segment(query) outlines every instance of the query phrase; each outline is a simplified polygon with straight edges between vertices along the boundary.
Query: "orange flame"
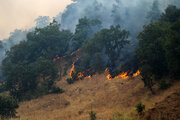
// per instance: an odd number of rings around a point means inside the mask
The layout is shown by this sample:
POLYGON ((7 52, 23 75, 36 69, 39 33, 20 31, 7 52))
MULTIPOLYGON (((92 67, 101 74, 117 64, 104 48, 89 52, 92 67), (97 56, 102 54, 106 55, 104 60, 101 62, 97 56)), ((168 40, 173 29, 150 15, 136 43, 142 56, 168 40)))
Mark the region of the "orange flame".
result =
POLYGON ((79 72, 81 73, 78 73, 78 77, 79 79, 84 77, 83 73, 79 72))
MULTIPOLYGON (((110 79, 115 79, 119 78, 126 79, 130 78, 130 75, 129 77, 128 72, 122 72, 122 73, 118 75, 113 78, 111 74, 109 74, 109 70, 108 67, 105 71, 108 75, 107 74, 107 79, 112 80, 110 79)), ((135 77, 139 75, 140 74, 140 70, 136 70, 138 71, 132 75, 134 76, 131 77, 135 77)))
POLYGON ((70 71, 70 75, 72 79, 72 74, 75 70, 75 66, 73 62, 72 67, 70 71))
POLYGON ((140 70, 137 70, 137 72, 133 74, 133 77, 135 77, 139 75, 141 73, 140 70))
POLYGON ((128 72, 124 72, 114 78, 115 79, 119 78, 126 79, 127 79, 131 76, 128 76, 128 72))
POLYGON ((111 80, 112 78, 112 77, 109 73, 107 76, 107 79, 111 80))
POLYGON ((92 78, 92 76, 90 75, 86 77, 84 78, 92 78))

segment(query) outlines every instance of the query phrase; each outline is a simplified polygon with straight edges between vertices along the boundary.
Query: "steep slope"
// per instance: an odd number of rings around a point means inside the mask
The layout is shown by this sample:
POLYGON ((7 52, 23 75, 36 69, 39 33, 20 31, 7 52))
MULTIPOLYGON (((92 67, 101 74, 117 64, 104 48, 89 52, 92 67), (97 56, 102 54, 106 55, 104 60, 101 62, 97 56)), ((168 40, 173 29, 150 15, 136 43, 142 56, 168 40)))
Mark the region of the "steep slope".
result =
POLYGON ((154 104, 159 102, 165 99, 169 95, 170 95, 179 88, 180 82, 175 84, 174 86, 169 89, 165 91, 158 91, 154 96, 145 88, 140 76, 130 79, 118 79, 108 80, 105 73, 103 74, 97 75, 90 78, 83 79, 78 81, 71 85, 66 84, 66 78, 70 76, 67 76, 62 78, 57 84, 58 85, 65 90, 65 93, 59 94, 47 95, 41 98, 21 103, 18 110, 18 115, 24 120, 28 119, 29 120, 89 120, 89 112, 92 110, 97 113, 97 118, 100 120, 109 120, 112 118, 112 114, 117 111, 121 113, 129 113, 130 111, 134 111, 134 107, 137 103, 137 102, 141 101, 146 104, 146 109, 150 109, 154 104))
POLYGON ((144 113, 141 119, 144 120, 179 120, 180 118, 180 89, 176 91, 172 94, 167 97, 162 101, 158 103, 155 104, 155 106, 144 113))

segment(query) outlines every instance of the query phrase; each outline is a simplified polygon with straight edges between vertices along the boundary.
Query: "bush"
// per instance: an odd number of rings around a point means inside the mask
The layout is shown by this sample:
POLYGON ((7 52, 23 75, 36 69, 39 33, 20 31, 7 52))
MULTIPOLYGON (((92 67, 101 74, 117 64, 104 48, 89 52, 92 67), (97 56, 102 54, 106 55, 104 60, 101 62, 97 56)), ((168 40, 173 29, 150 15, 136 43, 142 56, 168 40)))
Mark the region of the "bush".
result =
POLYGON ((2 120, 4 120, 5 118, 9 119, 8 118, 16 117, 16 110, 18 107, 18 101, 11 96, 3 94, 0 94, 0 116, 2 120))
POLYGON ((90 120, 96 120, 96 112, 95 114, 92 110, 89 114, 90 118, 90 120))
POLYGON ((145 109, 145 105, 144 105, 140 102, 135 106, 136 108, 136 112, 137 110, 138 114, 142 114, 142 113, 145 109))
POLYGON ((160 83, 160 89, 164 90, 169 88, 170 87, 170 83, 169 85, 165 80, 161 80, 160 83))
POLYGON ((73 84, 74 82, 72 78, 67 78, 66 80, 68 84, 73 84))
POLYGON ((55 93, 56 94, 65 92, 64 91, 64 90, 58 87, 54 86, 53 85, 51 93, 55 93))

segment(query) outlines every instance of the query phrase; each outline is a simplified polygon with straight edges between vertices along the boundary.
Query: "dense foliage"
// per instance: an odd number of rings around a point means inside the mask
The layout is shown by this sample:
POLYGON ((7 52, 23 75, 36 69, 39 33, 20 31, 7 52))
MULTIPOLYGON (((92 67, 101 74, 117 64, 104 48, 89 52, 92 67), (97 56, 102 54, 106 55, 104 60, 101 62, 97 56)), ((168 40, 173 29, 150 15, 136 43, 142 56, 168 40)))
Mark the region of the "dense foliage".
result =
POLYGON ((37 96, 49 93, 51 93, 54 87, 54 83, 58 75, 57 67, 56 65, 52 60, 55 55, 59 55, 60 56, 64 55, 68 48, 68 42, 70 39, 72 35, 72 33, 68 31, 63 30, 61 31, 59 30, 59 26, 55 21, 48 26, 44 28, 40 29, 36 29, 35 31, 28 33, 27 37, 27 41, 23 41, 19 44, 14 46, 6 53, 6 57, 3 61, 2 65, 3 75, 5 80, 6 89, 10 91, 10 94, 21 100, 26 99, 30 99, 37 96))
POLYGON ((101 27, 101 21, 100 21, 97 19, 89 19, 85 17, 80 19, 79 20, 79 21, 77 25, 76 26, 75 32, 72 39, 72 44, 71 42, 73 50, 76 50, 81 47, 84 41, 87 41, 85 40, 89 37, 91 37, 95 34, 94 33, 101 29, 102 25, 101 27))
MULTIPOLYGON (((125 47, 123 46, 129 43, 129 42, 127 39, 129 35, 129 32, 125 30, 121 30, 119 25, 115 26, 111 26, 110 29, 103 29, 95 34, 92 38, 90 38, 85 42, 83 46, 83 50, 87 53, 86 59, 91 58, 94 58, 92 64, 96 70, 100 69, 103 63, 104 62, 105 62, 104 58, 101 56, 107 56, 108 64, 109 66, 114 67, 115 65, 116 60, 120 57, 122 48, 125 47)), ((88 60, 84 60, 86 61, 88 60)), ((86 63, 88 62, 84 62, 86 63)))
POLYGON ((144 27, 143 31, 140 33, 138 37, 139 41, 139 47, 136 54, 137 58, 141 61, 141 74, 143 78, 144 84, 152 90, 153 82, 154 81, 159 83, 163 83, 162 82, 161 79, 166 76, 170 76, 173 80, 179 77, 180 69, 180 40, 179 42, 180 36, 180 9, 178 9, 174 6, 169 6, 162 15, 160 19, 145 26, 144 27))
POLYGON ((16 115, 16 109, 18 108, 18 104, 17 100, 16 100, 11 96, 4 94, 0 94, 0 118, 3 120, 9 118, 15 117, 16 115))

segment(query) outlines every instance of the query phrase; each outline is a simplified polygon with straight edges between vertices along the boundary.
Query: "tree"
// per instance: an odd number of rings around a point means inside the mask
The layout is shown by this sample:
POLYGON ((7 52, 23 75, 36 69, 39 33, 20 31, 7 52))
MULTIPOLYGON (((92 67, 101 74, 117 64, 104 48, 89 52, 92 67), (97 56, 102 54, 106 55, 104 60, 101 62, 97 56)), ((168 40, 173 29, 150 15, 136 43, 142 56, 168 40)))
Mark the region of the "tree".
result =
MULTIPOLYGON (((104 55, 104 54, 108 56, 109 60, 109 64, 112 66, 114 66, 116 61, 120 56, 121 52, 121 50, 125 45, 129 43, 129 41, 127 39, 129 35, 129 32, 125 30, 121 30, 119 25, 115 26, 111 26, 110 29, 103 29, 95 34, 94 36, 86 41, 83 46, 83 50, 93 58, 94 55, 99 55, 95 53, 100 53, 102 58, 102 55, 104 55)), ((98 60, 100 60, 99 58, 98 60)))
POLYGON ((137 38, 139 39, 139 47, 136 51, 136 56, 141 63, 141 68, 140 66, 141 71, 142 79, 144 82, 145 86, 146 86, 152 91, 153 82, 158 83, 159 83, 161 88, 165 88, 169 87, 162 78, 165 77, 169 77, 173 80, 179 78, 180 68, 180 60, 179 62, 180 56, 180 51, 179 53, 180 47, 180 41, 179 43, 180 35, 180 28, 179 30, 180 24, 180 17, 179 15, 180 11, 174 6, 168 6, 168 7, 162 15, 161 19, 157 21, 153 22, 148 25, 144 26, 144 28, 142 32, 140 32, 137 38))
POLYGON ((42 78, 43 82, 42 81, 42 86, 43 86, 45 87, 44 92, 46 89, 48 94, 49 91, 49 89, 50 91, 55 81, 58 76, 57 72, 58 73, 56 65, 50 61, 41 57, 37 59, 37 67, 36 69, 40 78, 42 78))
POLYGON ((180 36, 180 19, 178 20, 174 23, 172 24, 171 29, 172 30, 170 35, 169 36, 168 38, 167 36, 166 42, 164 44, 164 50, 165 48, 168 64, 169 73, 172 79, 176 78, 175 79, 179 78, 180 68, 180 41, 179 42, 180 36))
POLYGON ((68 31, 64 30, 60 31, 59 26, 55 21, 48 26, 44 28, 38 28, 34 31, 28 33, 27 36, 27 40, 23 41, 16 45, 11 48, 6 54, 6 58, 3 60, 2 65, 3 76, 5 83, 6 89, 10 91, 10 94, 20 100, 24 100, 33 98, 42 95, 47 94, 51 92, 53 88, 55 80, 56 80, 58 71, 56 66, 56 62, 53 62, 53 58, 57 55, 62 56, 64 56, 68 49, 69 45, 69 41, 72 36, 72 33, 68 31))
POLYGON ((5 120, 5 118, 11 118, 16 116, 16 110, 18 107, 18 101, 16 100, 11 96, 3 94, 0 94, 0 116, 2 120, 5 120))
POLYGON ((165 13, 162 14, 161 19, 161 20, 173 23, 173 22, 177 21, 180 17, 180 9, 177 9, 176 6, 172 5, 170 5, 166 8, 165 13))
POLYGON ((79 23, 76 25, 75 34, 74 34, 72 42, 73 42, 73 46, 72 44, 74 50, 76 50, 81 47, 81 46, 85 40, 89 37, 94 35, 94 33, 98 31, 101 27, 101 21, 100 21, 97 19, 92 19, 92 20, 85 17, 80 19, 79 18, 79 23))
POLYGON ((166 38, 165 36, 169 34, 171 32, 169 31, 170 25, 169 23, 159 21, 159 22, 152 23, 148 24, 150 25, 144 26, 144 30, 138 35, 139 43, 139 47, 136 52, 136 56, 141 63, 142 63, 141 70, 141 74, 143 78, 145 85, 152 90, 151 88, 152 86, 152 79, 159 80, 160 78, 168 73, 167 62, 166 57, 166 53, 164 49, 163 44, 164 43, 166 38))

